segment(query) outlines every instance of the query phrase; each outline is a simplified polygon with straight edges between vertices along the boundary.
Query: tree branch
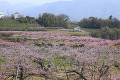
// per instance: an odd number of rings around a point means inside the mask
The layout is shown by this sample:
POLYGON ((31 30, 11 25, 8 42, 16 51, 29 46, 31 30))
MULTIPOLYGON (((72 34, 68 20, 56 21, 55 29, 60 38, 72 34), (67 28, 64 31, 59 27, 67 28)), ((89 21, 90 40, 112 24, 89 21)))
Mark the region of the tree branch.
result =
POLYGON ((67 73, 73 72, 79 75, 82 79, 87 80, 85 77, 86 76, 82 76, 84 75, 75 70, 69 70, 67 73))

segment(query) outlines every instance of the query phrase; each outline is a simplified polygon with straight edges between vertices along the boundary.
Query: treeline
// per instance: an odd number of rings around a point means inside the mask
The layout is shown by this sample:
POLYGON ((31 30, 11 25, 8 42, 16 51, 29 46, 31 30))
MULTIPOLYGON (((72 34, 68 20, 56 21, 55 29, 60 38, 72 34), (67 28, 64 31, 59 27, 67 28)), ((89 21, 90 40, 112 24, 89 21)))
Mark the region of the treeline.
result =
POLYGON ((40 14, 38 19, 35 20, 39 23, 37 24, 39 24, 45 27, 62 27, 67 28, 68 24, 67 22, 69 19, 70 18, 66 15, 65 14, 57 15, 52 14, 48 13, 43 13, 41 16, 40 14))
POLYGON ((55 15, 51 13, 44 13, 41 15, 39 15, 39 17, 35 19, 36 18, 28 16, 24 17, 21 17, 18 21, 21 23, 33 23, 31 24, 37 23, 42 26, 47 27, 62 27, 67 28, 68 27, 68 23, 67 22, 69 19, 70 18, 66 15, 65 14, 55 15))
POLYGON ((94 37, 106 39, 115 40, 120 39, 120 29, 114 28, 104 27, 99 30, 92 32, 91 31, 91 36, 94 37))
MULTIPOLYGON (((22 17, 17 20, 21 23, 26 23, 35 24, 36 22, 36 21, 35 17, 25 16, 27 17, 22 17)), ((14 19, 14 18, 13 17, 13 19, 14 19)))
POLYGON ((117 18, 113 18, 111 15, 108 19, 104 19, 95 17, 91 17, 82 19, 79 23, 79 25, 83 28, 97 29, 101 29, 100 28, 108 26, 110 28, 120 28, 120 22, 117 18))
POLYGON ((82 28, 95 29, 92 31, 90 31, 90 35, 94 37, 106 39, 115 40, 120 39, 120 20, 116 19, 118 18, 113 18, 112 15, 111 16, 110 15, 108 19, 105 19, 94 17, 85 18, 80 21, 79 24, 82 28))

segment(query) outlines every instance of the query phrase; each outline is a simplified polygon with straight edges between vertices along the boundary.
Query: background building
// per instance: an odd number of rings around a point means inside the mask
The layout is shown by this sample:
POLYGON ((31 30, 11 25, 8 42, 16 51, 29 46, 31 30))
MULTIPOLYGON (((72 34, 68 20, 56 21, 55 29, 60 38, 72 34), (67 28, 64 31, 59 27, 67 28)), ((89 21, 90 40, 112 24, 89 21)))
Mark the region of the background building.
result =
POLYGON ((17 20, 23 16, 19 13, 17 11, 14 15, 15 20, 17 20))
POLYGON ((0 18, 3 18, 4 17, 4 13, 2 12, 0 12, 0 18))

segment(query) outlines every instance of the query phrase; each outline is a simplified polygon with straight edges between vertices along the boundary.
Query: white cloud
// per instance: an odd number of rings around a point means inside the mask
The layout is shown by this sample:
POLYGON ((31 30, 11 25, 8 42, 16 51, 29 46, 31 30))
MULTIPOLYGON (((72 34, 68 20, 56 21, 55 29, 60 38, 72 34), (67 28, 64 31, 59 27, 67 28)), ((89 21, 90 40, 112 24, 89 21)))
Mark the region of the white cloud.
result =
POLYGON ((39 5, 51 2, 62 1, 73 1, 71 0, 0 0, 1 1, 5 1, 11 4, 26 3, 30 3, 34 4, 39 5))

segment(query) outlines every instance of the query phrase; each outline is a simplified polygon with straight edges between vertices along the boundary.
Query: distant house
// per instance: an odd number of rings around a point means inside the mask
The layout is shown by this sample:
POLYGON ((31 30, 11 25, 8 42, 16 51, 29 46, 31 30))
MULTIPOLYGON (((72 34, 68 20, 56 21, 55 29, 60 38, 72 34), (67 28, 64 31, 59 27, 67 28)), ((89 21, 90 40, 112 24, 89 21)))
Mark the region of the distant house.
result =
POLYGON ((4 17, 4 13, 2 12, 0 12, 0 18, 3 18, 4 17))
POLYGON ((17 11, 14 15, 15 20, 17 20, 23 16, 19 13, 17 11))

